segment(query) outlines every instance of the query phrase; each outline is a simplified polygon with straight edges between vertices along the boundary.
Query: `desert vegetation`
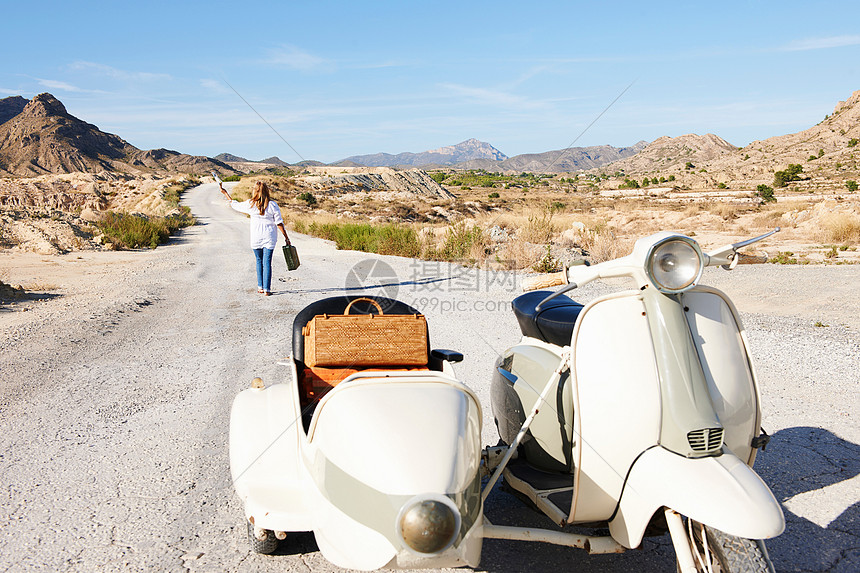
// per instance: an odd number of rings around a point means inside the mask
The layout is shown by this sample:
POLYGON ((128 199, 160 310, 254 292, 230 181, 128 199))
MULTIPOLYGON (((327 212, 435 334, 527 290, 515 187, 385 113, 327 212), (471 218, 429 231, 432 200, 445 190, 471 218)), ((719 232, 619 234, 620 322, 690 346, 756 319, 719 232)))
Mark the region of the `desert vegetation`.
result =
POLYGON ((161 197, 169 214, 162 216, 152 216, 143 214, 114 211, 106 211, 95 223, 104 236, 103 242, 117 249, 154 248, 165 242, 180 229, 195 224, 196 222, 188 207, 180 205, 181 194, 187 189, 200 183, 199 179, 191 177, 172 180, 166 184, 161 193, 161 197))
MULTIPOLYGON (((450 198, 426 197, 375 190, 344 194, 306 186, 301 176, 251 175, 243 178, 233 192, 237 198, 247 197, 253 182, 262 176, 270 185, 287 221, 296 231, 331 240, 338 248, 496 268, 549 270, 582 258, 594 263, 627 254, 636 238, 662 230, 673 230, 696 237, 707 249, 782 227, 779 244, 789 244, 793 256, 778 255, 789 250, 770 248, 770 254, 779 261, 841 263, 856 261, 860 234, 860 210, 855 199, 847 200, 834 189, 811 196, 806 189, 792 187, 777 192, 768 184, 748 187, 715 183, 712 190, 689 190, 662 175, 635 180, 621 172, 553 175, 524 173, 505 174, 476 170, 463 171, 439 170, 428 175, 454 195, 450 198)), ((787 179, 799 178, 803 168, 791 163, 784 171, 787 179)), ((842 191, 856 192, 846 185, 842 191)))

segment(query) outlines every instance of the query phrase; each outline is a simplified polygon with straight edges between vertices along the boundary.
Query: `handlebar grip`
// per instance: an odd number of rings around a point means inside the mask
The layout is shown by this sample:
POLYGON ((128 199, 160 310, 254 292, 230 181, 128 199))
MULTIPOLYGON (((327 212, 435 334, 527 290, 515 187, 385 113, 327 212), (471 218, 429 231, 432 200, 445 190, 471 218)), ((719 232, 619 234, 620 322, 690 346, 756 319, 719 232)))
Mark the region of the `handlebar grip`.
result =
POLYGON ((524 292, 568 284, 567 271, 566 269, 558 272, 525 279, 522 284, 522 289, 524 292))

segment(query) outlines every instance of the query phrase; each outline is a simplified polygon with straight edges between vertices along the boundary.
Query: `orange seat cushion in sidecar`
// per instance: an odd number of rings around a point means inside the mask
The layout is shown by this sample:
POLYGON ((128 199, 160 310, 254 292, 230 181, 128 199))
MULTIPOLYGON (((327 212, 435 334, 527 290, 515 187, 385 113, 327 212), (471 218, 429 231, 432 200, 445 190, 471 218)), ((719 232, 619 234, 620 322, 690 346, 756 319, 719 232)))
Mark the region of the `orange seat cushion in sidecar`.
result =
POLYGON ((358 372, 387 372, 429 370, 425 367, 364 368, 346 368, 320 367, 305 367, 300 374, 300 403, 303 409, 312 403, 319 401, 325 394, 349 376, 358 372))

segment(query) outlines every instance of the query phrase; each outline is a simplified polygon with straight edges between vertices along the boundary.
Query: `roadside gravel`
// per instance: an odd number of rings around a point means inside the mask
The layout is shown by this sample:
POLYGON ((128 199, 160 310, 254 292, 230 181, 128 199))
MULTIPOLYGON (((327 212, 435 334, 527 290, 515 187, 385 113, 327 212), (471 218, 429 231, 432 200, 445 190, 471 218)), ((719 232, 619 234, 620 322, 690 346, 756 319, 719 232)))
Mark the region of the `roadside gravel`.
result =
MULTIPOLYGON (((186 200, 201 223, 170 244, 148 252, 78 253, 58 257, 0 254, 4 282, 50 286, 42 300, 20 301, 0 314, 0 571, 190 570, 195 571, 337 571, 317 552, 311 535, 293 535, 275 557, 251 555, 247 546, 241 508, 230 483, 227 456, 227 427, 231 400, 256 375, 273 384, 287 375, 275 362, 290 353, 291 322, 297 311, 316 299, 348 292, 393 295, 426 313, 433 346, 460 349, 466 356, 457 374, 478 393, 484 407, 484 444, 497 442, 489 404, 490 371, 496 355, 520 337, 508 303, 519 291, 521 274, 468 270, 452 265, 339 251, 328 242, 292 234, 302 257, 302 268, 290 274, 277 258, 273 297, 257 296, 252 257, 247 248, 247 221, 223 205, 213 184, 188 192, 186 200)), ((857 383, 860 370, 860 266, 810 267, 757 265, 731 271, 709 270, 705 280, 732 295, 747 326, 761 380, 765 428, 775 437, 755 465, 786 509, 787 531, 767 544, 778 571, 857 571, 860 567, 860 433, 857 383)), ((667 539, 647 540, 643 549, 616 556, 589 556, 581 551, 490 540, 485 543, 481 571, 517 571, 556 568, 595 571, 674 571, 673 552, 667 539)), ((539 518, 502 492, 492 493, 486 511, 493 523, 540 523, 539 518)), ((614 288, 594 283, 575 295, 584 301, 614 288)))

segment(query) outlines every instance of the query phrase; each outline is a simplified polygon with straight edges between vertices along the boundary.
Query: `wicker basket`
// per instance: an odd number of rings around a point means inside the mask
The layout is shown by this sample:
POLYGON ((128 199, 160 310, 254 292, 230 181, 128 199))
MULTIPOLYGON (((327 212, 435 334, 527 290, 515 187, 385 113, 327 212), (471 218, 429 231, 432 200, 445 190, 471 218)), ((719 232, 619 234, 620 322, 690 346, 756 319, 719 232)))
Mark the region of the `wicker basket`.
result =
POLYGON ((379 304, 370 298, 360 298, 352 301, 346 308, 343 315, 317 315, 304 327, 302 333, 305 337, 304 361, 307 366, 345 367, 386 366, 422 366, 428 363, 428 337, 426 321, 422 314, 400 315, 384 314, 379 304), (369 302, 377 308, 379 314, 369 314, 349 315, 352 305, 359 301, 369 302))

